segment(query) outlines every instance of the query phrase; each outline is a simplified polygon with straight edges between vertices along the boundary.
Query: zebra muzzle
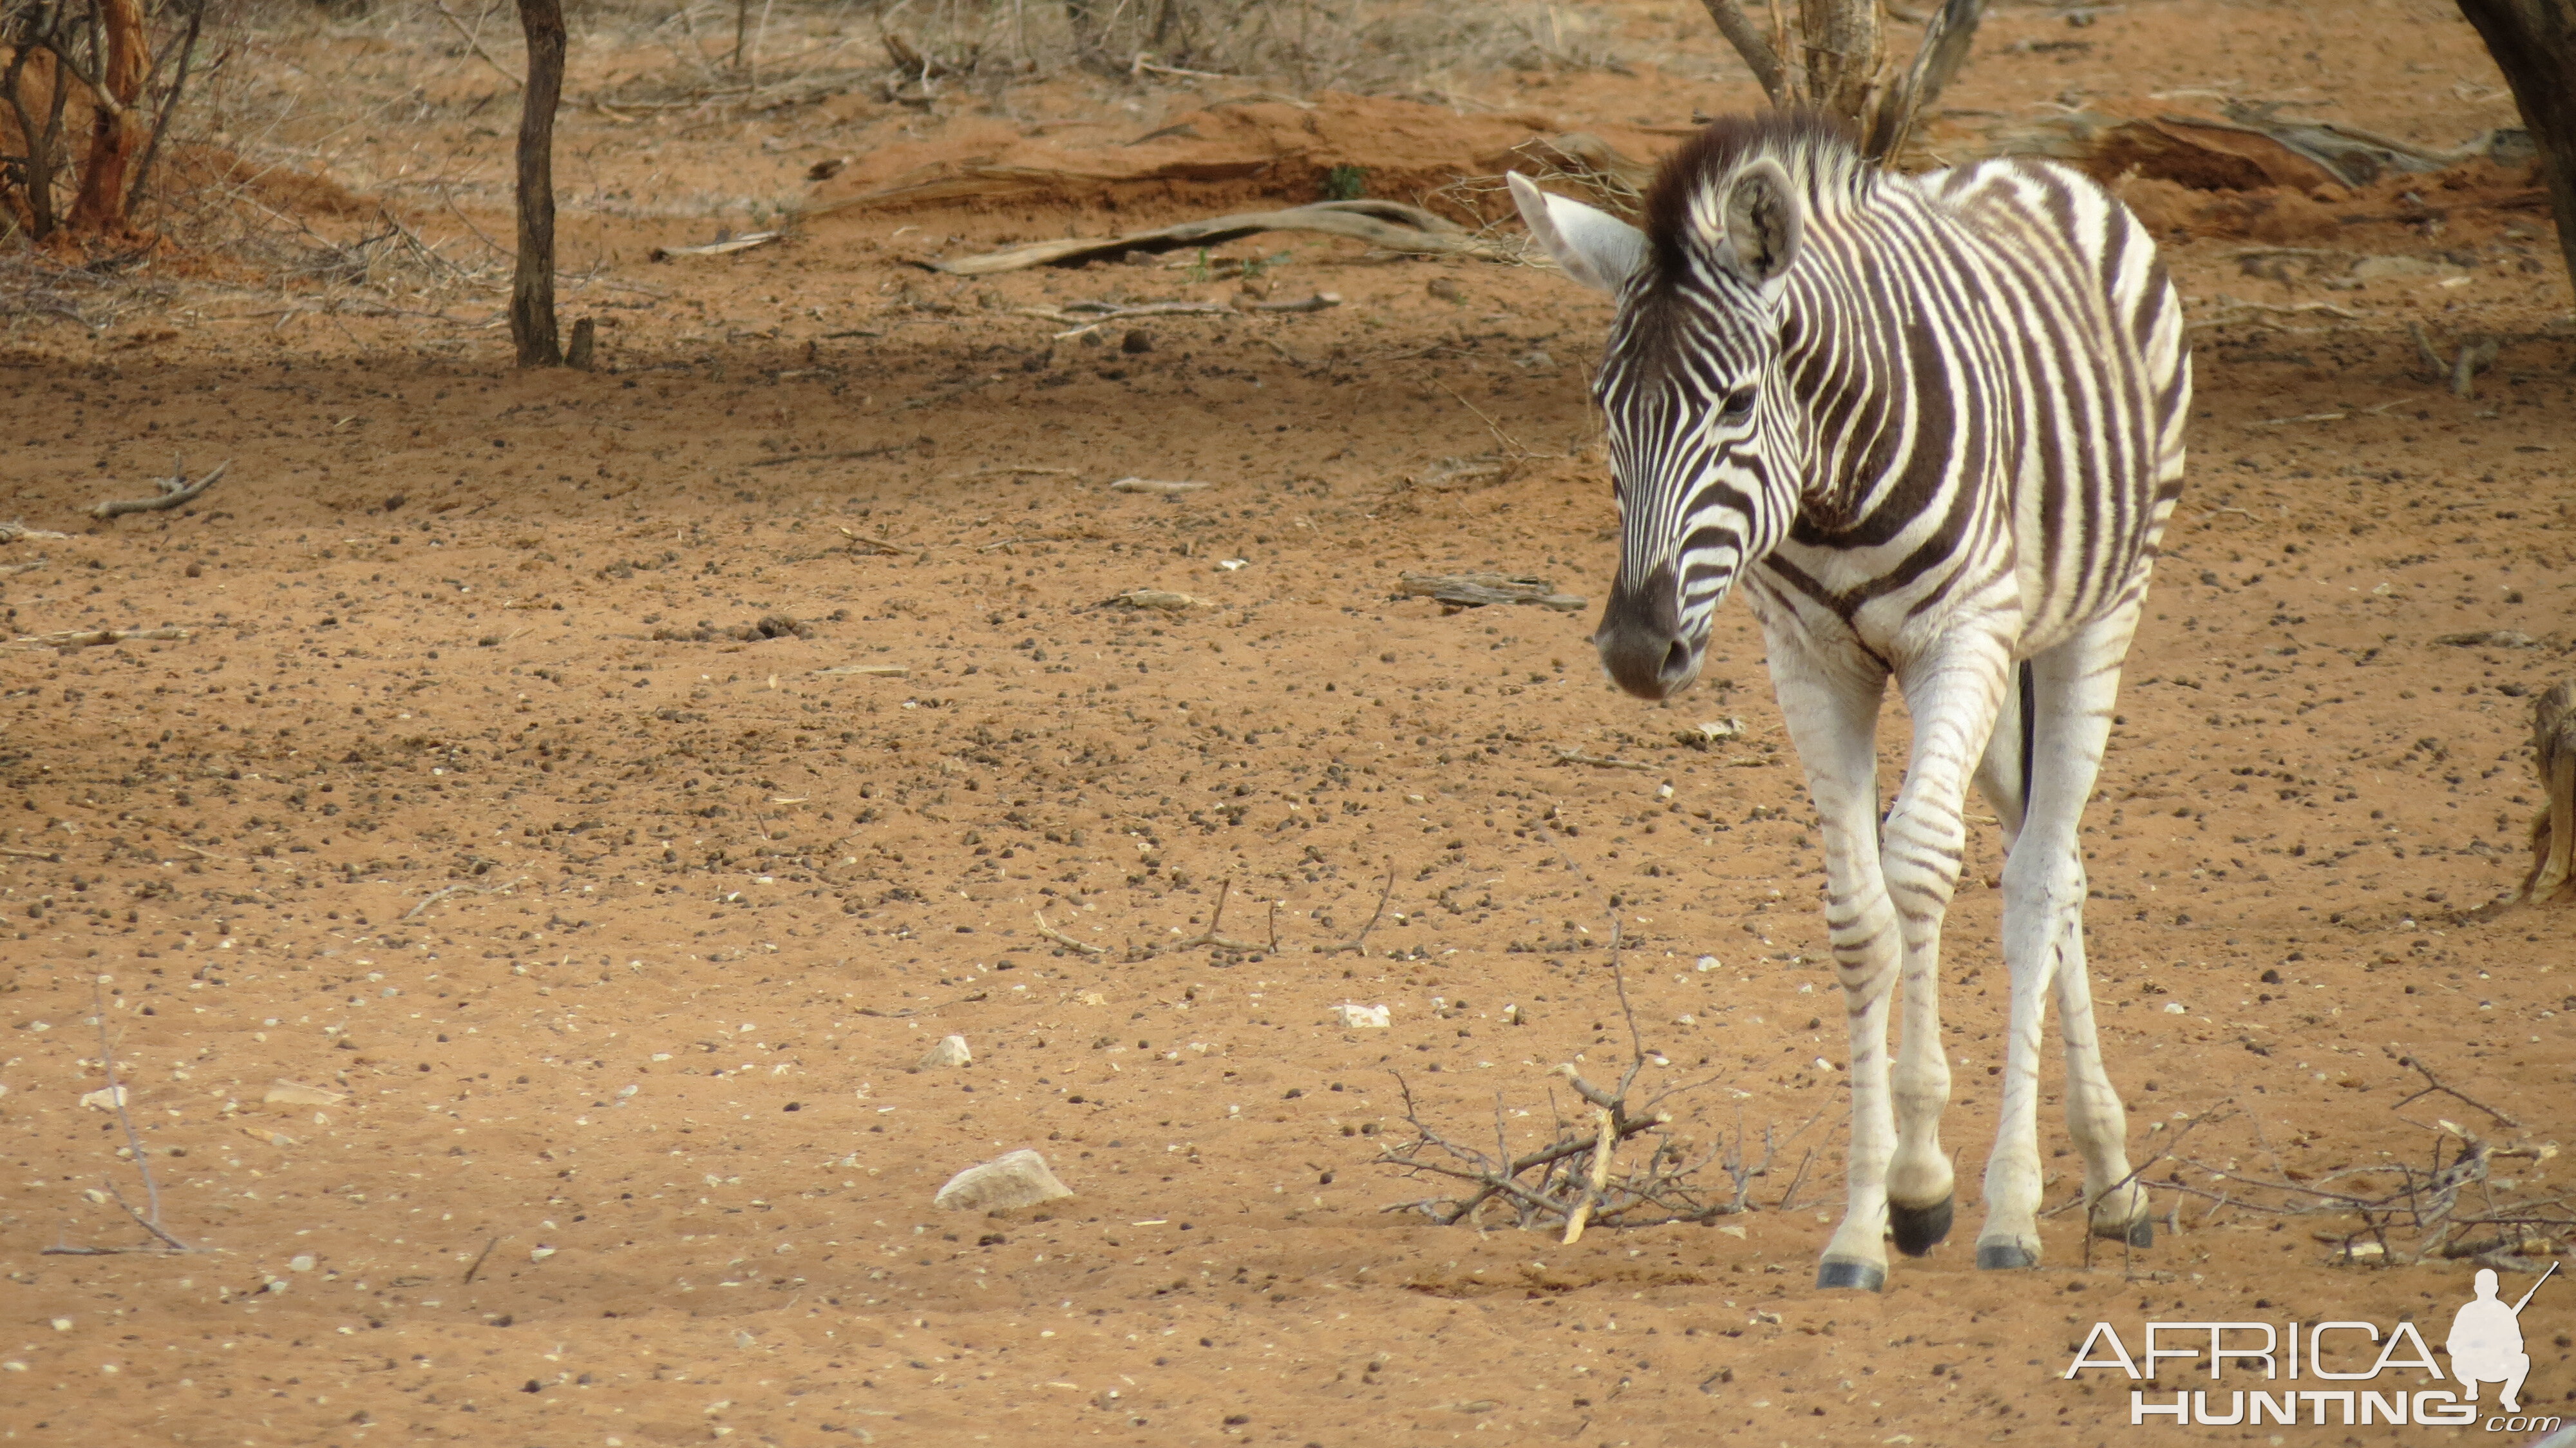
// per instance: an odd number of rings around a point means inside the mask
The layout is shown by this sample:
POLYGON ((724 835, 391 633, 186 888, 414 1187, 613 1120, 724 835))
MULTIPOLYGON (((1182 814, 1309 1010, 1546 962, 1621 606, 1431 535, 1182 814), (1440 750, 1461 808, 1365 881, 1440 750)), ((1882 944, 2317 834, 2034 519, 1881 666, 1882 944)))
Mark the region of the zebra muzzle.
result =
POLYGON ((1624 573, 1615 581, 1593 640, 1608 675, 1622 689, 1641 698, 1659 700, 1682 691, 1694 681, 1702 662, 1701 642, 1683 635, 1675 574, 1669 565, 1657 569, 1641 583, 1632 584, 1624 573))

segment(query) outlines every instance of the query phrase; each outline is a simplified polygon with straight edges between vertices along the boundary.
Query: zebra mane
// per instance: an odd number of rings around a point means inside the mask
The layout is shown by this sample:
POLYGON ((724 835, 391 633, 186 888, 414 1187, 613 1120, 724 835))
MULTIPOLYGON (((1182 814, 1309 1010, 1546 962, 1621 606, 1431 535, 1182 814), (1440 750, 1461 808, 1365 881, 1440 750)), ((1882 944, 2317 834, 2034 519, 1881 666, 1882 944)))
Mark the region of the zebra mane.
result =
POLYGON ((1707 244, 1693 218, 1720 214, 1720 208, 1710 203, 1743 163, 1760 157, 1778 161, 1802 193, 1813 215, 1830 216, 1864 202, 1877 178, 1877 169, 1860 155, 1853 132, 1840 119, 1813 109, 1797 108, 1715 119, 1662 163, 1643 200, 1644 227, 1661 273, 1674 276, 1692 243, 1707 244))

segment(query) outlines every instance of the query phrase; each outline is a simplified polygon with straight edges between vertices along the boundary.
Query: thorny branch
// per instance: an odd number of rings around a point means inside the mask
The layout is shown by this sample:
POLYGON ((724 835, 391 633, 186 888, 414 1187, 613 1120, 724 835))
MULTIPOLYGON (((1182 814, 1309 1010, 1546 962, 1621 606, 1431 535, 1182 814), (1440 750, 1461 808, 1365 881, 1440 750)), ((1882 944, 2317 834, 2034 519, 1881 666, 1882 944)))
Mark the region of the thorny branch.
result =
MULTIPOLYGON (((2559 1152, 2555 1142, 2494 1144, 2445 1119, 2428 1125, 2399 1114, 2398 1118, 2431 1134, 2430 1155, 2420 1163, 2394 1159, 2309 1174, 2293 1170, 2272 1156, 2270 1174, 2245 1173, 2231 1160, 2215 1164, 2178 1153, 2183 1138, 2214 1113, 2204 1113, 2129 1177, 2152 1190, 2174 1193, 2167 1225, 2178 1227, 2181 1197, 2211 1202, 2198 1225, 2209 1226, 2223 1209, 2285 1219, 2308 1217, 2345 1218, 2345 1224, 2315 1230, 2316 1239, 2333 1247, 2338 1262, 2401 1265, 2437 1259, 2473 1259, 2492 1267, 2536 1272, 2535 1258, 2564 1250, 2566 1236, 2576 1231, 2576 1209, 2567 1193, 2541 1198, 2513 1198, 2514 1181, 2494 1177, 2496 1162, 2517 1159, 2548 1161, 2559 1152), (2147 1169, 2169 1159, 2177 1168, 2160 1181, 2145 1180, 2147 1169), (2183 1181, 2185 1168, 2208 1179, 2206 1187, 2183 1181)), ((2429 1084, 2391 1106, 2392 1114, 2438 1091, 2475 1108, 2505 1127, 2521 1130, 2521 1124, 2448 1084, 2416 1058, 2399 1061, 2429 1084)), ((2084 1203, 2080 1196, 2051 1210, 2053 1215, 2084 1203)), ((2270 1157, 2257 1121, 2257 1144, 2270 1157)))
MULTIPOLYGON (((94 1017, 98 1029, 106 1097, 121 1127, 145 1194, 145 1209, 138 1211, 125 1197, 112 1178, 103 1178, 104 1195, 93 1194, 94 1200, 111 1201, 172 1252, 197 1251, 160 1225, 160 1195, 149 1161, 149 1152, 126 1107, 126 1092, 118 1076, 113 1039, 109 1029, 104 977, 93 981, 94 1017)), ((100 1255, 148 1249, 57 1245, 43 1249, 40 1255, 100 1255)))
POLYGON ((1370 918, 1350 941, 1334 945, 1318 947, 1318 955, 1331 955, 1348 949, 1365 955, 1365 942, 1368 935, 1382 917, 1391 894, 1396 874, 1394 863, 1390 858, 1386 882, 1375 910, 1370 918))
MULTIPOLYGON (((1688 1082, 1659 1091, 1638 1106, 1628 1100, 1643 1068, 1662 1059, 1645 1047, 1619 961, 1620 933, 1614 911, 1609 945, 1614 983, 1633 1047, 1631 1061, 1613 1089, 1592 1083, 1570 1062, 1552 1070, 1591 1110, 1573 1121, 1559 1114, 1550 1141, 1522 1153, 1511 1151, 1503 1097, 1495 1100, 1495 1148, 1490 1153, 1449 1139, 1423 1119, 1405 1078, 1396 1074, 1414 1140, 1385 1148, 1375 1162, 1414 1178, 1426 1175, 1465 1184, 1464 1193, 1392 1204, 1382 1210, 1419 1212, 1439 1225, 1480 1224, 1488 1207, 1508 1209, 1519 1228, 1563 1225, 1565 1242, 1575 1241, 1588 1226, 1630 1227, 1705 1221, 1760 1209, 1752 1199, 1754 1183, 1769 1173, 1778 1154, 1822 1119, 1823 1109, 1783 1137, 1766 1125, 1755 1155, 1739 1116, 1731 1135, 1702 1151, 1668 1129, 1675 1119, 1664 1104, 1709 1082, 1688 1082), (1643 1161, 1618 1169, 1615 1157, 1627 1142, 1650 1134, 1654 1145, 1643 1161), (1701 1177, 1712 1165, 1726 1179, 1721 1187, 1701 1177)), ((1786 1209, 1804 1180, 1811 1147, 1774 1209, 1786 1209)))

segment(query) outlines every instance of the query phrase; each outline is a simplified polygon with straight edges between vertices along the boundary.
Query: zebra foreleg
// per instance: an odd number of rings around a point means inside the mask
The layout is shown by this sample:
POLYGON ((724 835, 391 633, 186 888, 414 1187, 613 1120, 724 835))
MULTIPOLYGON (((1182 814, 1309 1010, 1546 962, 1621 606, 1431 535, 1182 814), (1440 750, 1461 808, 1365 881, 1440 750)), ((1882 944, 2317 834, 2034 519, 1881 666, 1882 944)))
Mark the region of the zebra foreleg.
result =
POLYGON ((1915 724, 1905 782, 1882 827, 1881 871, 1903 932, 1902 1030, 1891 1081, 1898 1136, 1887 1179, 1891 1236, 1901 1252, 1920 1256, 1947 1236, 1953 1215, 1954 1171, 1939 1138, 1939 1121, 1950 1099, 1951 1078, 1941 1034, 1939 1003, 1941 934, 1964 859, 1965 827, 1962 805, 1972 768, 1987 746, 2010 674, 2005 637, 1962 632, 1931 658, 1903 670, 1901 677, 1915 724))
POLYGON ((1796 632, 1766 630, 1775 688, 1821 821, 1827 872, 1826 919, 1847 1018, 1850 1047, 1848 1077, 1853 1099, 1845 1216, 1825 1250, 1818 1274, 1819 1287, 1877 1290, 1885 1281, 1888 1210, 1886 1178, 1896 1139, 1887 1053, 1891 997, 1903 963, 1903 933, 1881 872, 1878 833, 1875 728, 1887 676, 1866 656, 1816 650, 1796 632))

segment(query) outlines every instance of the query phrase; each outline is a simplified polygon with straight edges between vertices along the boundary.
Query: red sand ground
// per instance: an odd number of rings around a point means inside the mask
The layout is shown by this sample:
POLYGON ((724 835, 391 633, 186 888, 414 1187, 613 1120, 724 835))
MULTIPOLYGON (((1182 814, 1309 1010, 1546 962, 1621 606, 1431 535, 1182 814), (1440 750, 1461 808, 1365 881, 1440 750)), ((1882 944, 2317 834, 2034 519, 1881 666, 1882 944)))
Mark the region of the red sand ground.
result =
MULTIPOLYGON (((6 513, 76 537, 0 544, 11 632, 175 624, 187 639, 4 653, 7 943, 0 1438, 68 1444, 879 1442, 2110 1443, 2132 1439, 2124 1379, 2059 1376, 2093 1322, 2348 1319, 2445 1325, 2475 1264, 2337 1265, 2353 1215, 2211 1211, 2218 1170, 2288 1180, 2428 1156, 2442 1116, 2506 1149, 2478 1201, 2552 1197, 2575 1100, 2567 912, 2461 919, 2521 876, 2527 695, 2576 668, 2569 296, 2527 176, 2479 172, 2438 223, 2365 220, 2385 198, 2307 203, 2316 276, 2217 238, 2172 249, 2202 329, 2194 459, 2090 824, 2095 978, 2140 1160, 2190 1132, 2148 1175, 2183 1227, 2127 1263, 2054 1217, 2040 1272, 1976 1274, 1960 1237, 1868 1298, 1808 1287, 1839 1184, 1840 1092, 1809 815, 1744 612, 1728 610, 1702 692, 1652 709, 1601 681, 1578 616, 1394 598, 1402 569, 1503 568, 1597 597, 1613 565, 1612 512, 1582 385, 1607 309, 1548 275, 1272 237, 1274 295, 1341 294, 1332 312, 1147 323, 1148 352, 1091 348, 1011 309, 1068 298, 1225 299, 1236 284, 1142 266, 945 281, 905 258, 1203 213, 1188 192, 831 217, 784 247, 653 268, 643 252, 749 221, 728 197, 793 196, 813 159, 992 128, 972 97, 926 113, 850 98, 770 116, 568 114, 574 205, 566 310, 603 321, 602 372, 514 374, 480 299, 385 306, 390 290, 187 288, 97 337, 36 317, 10 332, 6 513), (1602 947, 1617 910, 1653 1087, 1704 1078, 1675 1127, 1700 1142, 1818 1119, 1726 1224, 1553 1235, 1437 1228, 1388 1207, 1422 1193, 1369 1159, 1404 1130, 1394 1076, 1457 1135, 1542 1130, 1552 1065, 1613 1075, 1629 1057, 1602 947), (42 1256, 142 1238, 97 1186, 138 1187, 104 1112, 95 980, 168 1224, 198 1255, 42 1256), (930 1208, 952 1170, 1021 1145, 1043 1150, 1076 1196, 996 1220, 930 1208), (82 513, 178 454, 233 472, 196 506, 91 526, 82 513), (2506 340, 2473 401, 2416 378, 2406 321, 2506 340), (1226 891, 1247 955, 1181 950, 1226 891), (1127 474, 1216 482, 1176 501, 1104 491, 1127 474), (1142 585, 1210 601, 1174 616, 1108 602, 1142 585), (2409 1056, 2512 1121, 2418 1091, 2409 1056), (1392 1006, 1387 1032, 1327 1024, 1344 999, 1392 1006), (965 1069, 911 1069, 948 1032, 976 1051, 965 1069), (1743 738, 1694 750, 1680 732, 1731 715, 1743 738), (2438 644, 2466 630, 2518 631, 2531 646, 2438 644), (281 1077, 344 1099, 267 1105, 281 1077), (2230 312, 2221 297, 2358 314, 2230 312), (1035 916, 1108 953, 1055 947, 1035 916)), ((2134 5, 2080 31, 2031 9, 1997 14, 1953 105, 2023 114, 2042 93, 2161 105, 2159 89, 2304 96, 2321 115, 2447 145, 2512 117, 2471 34, 2440 6, 2236 7, 2134 5)), ((505 225, 486 77, 442 59, 417 128, 338 132, 332 177, 441 236, 505 225), (403 180, 404 153, 460 155, 437 185, 403 180)), ((1669 56, 1662 70, 1480 82, 1493 107, 1632 139, 1746 97, 1688 9, 1620 12, 1669 56)), ((1982 1171, 2001 1005, 1990 836, 1951 919, 1947 1000, 1961 1181, 1982 1171)), ((1075 113, 1142 135, 1222 92, 1034 88, 992 109, 1022 124, 1075 113)), ((2560 1282, 2526 1312, 2532 1411, 2568 1411, 2576 1286, 2560 1282)), ((2212 1441, 2426 1442, 2454 1429, 2156 1429, 2212 1441)), ((299 43, 363 80, 423 66, 421 52, 323 35, 299 43)))

